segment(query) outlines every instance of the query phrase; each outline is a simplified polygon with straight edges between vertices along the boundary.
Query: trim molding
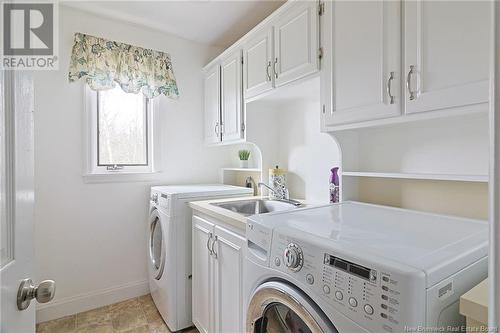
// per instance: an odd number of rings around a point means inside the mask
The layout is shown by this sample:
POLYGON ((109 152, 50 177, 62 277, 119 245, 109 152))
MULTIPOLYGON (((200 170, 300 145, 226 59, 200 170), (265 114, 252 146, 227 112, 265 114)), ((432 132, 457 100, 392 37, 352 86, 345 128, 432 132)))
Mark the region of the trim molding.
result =
POLYGON ((59 318, 66 316, 93 309, 125 300, 147 294, 149 290, 148 280, 142 280, 117 286, 68 297, 62 298, 46 304, 37 305, 36 314, 36 322, 38 323, 59 318))

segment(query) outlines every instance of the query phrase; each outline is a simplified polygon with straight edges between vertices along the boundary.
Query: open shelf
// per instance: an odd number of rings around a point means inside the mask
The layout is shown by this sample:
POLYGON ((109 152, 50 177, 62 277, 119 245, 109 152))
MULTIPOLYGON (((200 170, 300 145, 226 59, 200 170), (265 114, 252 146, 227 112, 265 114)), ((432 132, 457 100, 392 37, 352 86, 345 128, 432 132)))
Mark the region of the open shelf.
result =
POLYGON ((453 181, 474 182, 488 182, 488 175, 462 175, 440 174, 430 174, 408 173, 395 173, 373 172, 343 171, 342 176, 355 177, 387 178, 402 179, 431 180, 453 181))
POLYGON ((230 167, 226 167, 221 169, 224 171, 233 171, 250 172, 261 172, 261 169, 259 168, 246 168, 230 167))

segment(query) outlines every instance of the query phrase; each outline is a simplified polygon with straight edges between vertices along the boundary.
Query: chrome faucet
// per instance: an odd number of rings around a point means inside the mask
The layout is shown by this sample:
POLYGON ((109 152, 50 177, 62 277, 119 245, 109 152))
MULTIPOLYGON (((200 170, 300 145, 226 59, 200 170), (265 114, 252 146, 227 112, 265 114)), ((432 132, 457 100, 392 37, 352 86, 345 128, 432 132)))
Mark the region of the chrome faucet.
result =
MULTIPOLYGON (((301 206, 302 204, 301 202, 289 198, 289 194, 288 189, 285 189, 285 198, 277 200, 275 201, 279 201, 289 203, 297 207, 301 206)), ((276 195, 278 195, 275 190, 268 185, 262 182, 259 182, 258 185, 260 187, 264 186, 265 187, 276 195)))
POLYGON ((245 187, 254 189, 253 190, 253 195, 256 196, 258 195, 258 187, 255 182, 253 178, 250 176, 246 178, 245 183, 245 187))

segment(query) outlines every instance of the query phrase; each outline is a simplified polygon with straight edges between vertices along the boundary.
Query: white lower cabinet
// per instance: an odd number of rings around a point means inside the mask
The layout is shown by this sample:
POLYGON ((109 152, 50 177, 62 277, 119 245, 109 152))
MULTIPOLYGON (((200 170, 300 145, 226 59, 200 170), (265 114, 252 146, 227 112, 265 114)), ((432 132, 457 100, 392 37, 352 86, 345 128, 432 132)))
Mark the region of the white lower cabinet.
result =
POLYGON ((201 332, 235 333, 244 332, 243 285, 244 245, 245 245, 244 230, 240 234, 230 230, 214 220, 193 215, 193 275, 192 279, 193 287, 193 322, 201 332))
POLYGON ((192 247, 192 318, 193 322, 201 333, 207 333, 212 331, 213 322, 210 317, 210 313, 213 311, 212 302, 212 271, 213 269, 212 258, 208 249, 210 245, 210 241, 213 235, 214 224, 195 216, 193 218, 192 247))
POLYGON ((214 281, 215 321, 215 332, 229 333, 236 332, 243 332, 243 325, 244 321, 243 314, 243 272, 244 256, 243 251, 245 243, 245 238, 239 235, 219 226, 215 226, 215 234, 216 240, 214 248, 216 254, 214 270, 214 281))

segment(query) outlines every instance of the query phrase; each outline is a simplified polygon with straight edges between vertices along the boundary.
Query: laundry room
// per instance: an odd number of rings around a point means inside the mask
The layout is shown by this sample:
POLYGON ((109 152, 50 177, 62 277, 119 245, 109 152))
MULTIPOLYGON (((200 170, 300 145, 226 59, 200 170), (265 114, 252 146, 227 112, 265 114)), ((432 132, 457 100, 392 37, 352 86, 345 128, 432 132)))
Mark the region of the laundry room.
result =
POLYGON ((335 0, 163 0, 151 1, 117 0, 1 1, 0 86, 0 333, 213 333, 496 332, 500 324, 500 127, 500 7, 496 1, 381 0, 365 1, 335 0))

